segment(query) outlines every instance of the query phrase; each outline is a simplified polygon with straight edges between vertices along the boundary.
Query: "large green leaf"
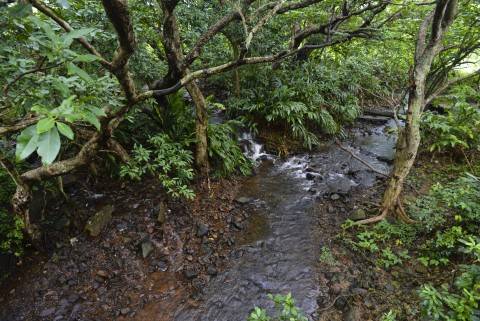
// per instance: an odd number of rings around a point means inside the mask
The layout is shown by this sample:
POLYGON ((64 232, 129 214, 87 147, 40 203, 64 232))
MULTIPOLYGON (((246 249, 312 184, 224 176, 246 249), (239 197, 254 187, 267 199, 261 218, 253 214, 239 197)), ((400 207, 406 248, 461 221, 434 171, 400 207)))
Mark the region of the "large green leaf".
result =
POLYGON ((69 32, 65 37, 65 39, 73 39, 83 37, 83 36, 92 32, 96 29, 92 28, 84 28, 82 29, 76 29, 69 32))
POLYGON ((86 115, 84 117, 85 120, 89 123, 95 126, 97 130, 100 130, 100 127, 101 125, 97 117, 92 113, 86 113, 86 115))
POLYGON ((70 7, 70 2, 67 0, 57 0, 57 1, 61 6, 64 9, 69 9, 70 7))
POLYGON ((70 62, 68 65, 68 71, 69 75, 74 74, 78 75, 81 78, 87 82, 92 82, 93 80, 84 70, 74 64, 75 63, 70 62))
POLYGON ((28 3, 18 3, 8 9, 8 12, 12 15, 18 18, 23 18, 29 15, 32 11, 32 5, 28 3))
POLYGON ((45 132, 49 131, 53 128, 55 124, 55 120, 53 118, 47 117, 49 118, 44 118, 39 121, 36 126, 38 135, 39 134, 41 134, 45 132))
POLYGON ((39 18, 35 16, 34 15, 31 19, 36 25, 42 28, 49 39, 56 45, 58 45, 59 44, 58 37, 53 30, 51 26, 47 23, 43 21, 39 18))
POLYGON ((53 127, 50 131, 40 134, 38 141, 38 148, 37 152, 42 158, 42 163, 45 165, 49 165, 54 161, 57 156, 60 149, 61 143, 59 133, 56 127, 53 127))
POLYGON ((71 140, 73 140, 74 136, 74 134, 71 128, 66 124, 59 122, 57 122, 57 128, 61 134, 65 136, 71 140))
POLYGON ((37 132, 36 125, 31 125, 33 126, 28 127, 21 132, 17 139, 16 150, 16 162, 20 161, 26 158, 32 154, 36 150, 38 146, 39 136, 37 132))

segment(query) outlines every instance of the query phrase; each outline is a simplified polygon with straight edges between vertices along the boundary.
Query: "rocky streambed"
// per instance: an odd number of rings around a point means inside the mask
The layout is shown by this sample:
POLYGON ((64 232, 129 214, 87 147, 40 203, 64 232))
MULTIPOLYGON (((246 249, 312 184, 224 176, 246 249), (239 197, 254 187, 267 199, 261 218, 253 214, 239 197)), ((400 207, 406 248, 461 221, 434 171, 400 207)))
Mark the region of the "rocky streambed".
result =
MULTIPOLYGON (((329 142, 307 155, 297 156, 284 160, 264 156, 256 174, 241 183, 225 181, 214 183, 210 188, 200 187, 195 202, 166 202, 158 192, 154 181, 119 188, 104 183, 104 189, 82 195, 82 189, 72 189, 72 203, 51 210, 58 215, 51 223, 52 232, 47 240, 51 255, 44 258, 39 257, 3 284, 0 293, 0 320, 244 320, 255 304, 270 309, 272 304, 267 297, 268 293, 292 293, 304 313, 312 320, 367 320, 373 311, 381 312, 387 308, 379 299, 391 296, 382 293, 396 293, 398 281, 393 283, 361 258, 338 244, 335 237, 346 218, 361 219, 369 209, 360 207, 368 200, 376 198, 384 179, 342 149, 329 142), (114 208, 104 230, 91 237, 81 230, 93 215, 104 210, 106 205, 114 208), (327 246, 336 258, 329 265, 319 262, 319 257, 327 246)), ((394 139, 387 139, 385 131, 394 124, 389 119, 364 119, 351 131, 348 149, 355 152, 381 171, 386 171, 393 156, 394 139)), ((398 277, 404 278, 404 271, 398 271, 398 277)))

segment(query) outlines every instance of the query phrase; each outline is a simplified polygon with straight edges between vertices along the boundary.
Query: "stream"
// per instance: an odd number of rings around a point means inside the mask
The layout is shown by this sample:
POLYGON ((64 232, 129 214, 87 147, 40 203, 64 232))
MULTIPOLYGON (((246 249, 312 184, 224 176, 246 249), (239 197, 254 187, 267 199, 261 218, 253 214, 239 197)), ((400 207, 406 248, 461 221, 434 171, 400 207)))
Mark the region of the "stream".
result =
MULTIPOLYGON (((173 319, 180 321, 201 320, 216 321, 226 320, 235 321, 245 320, 255 305, 265 308, 271 312, 273 304, 266 295, 291 292, 303 314, 311 320, 315 320, 318 308, 317 299, 322 293, 316 280, 318 258, 322 244, 319 244, 316 225, 316 218, 321 215, 332 215, 328 213, 314 213, 314 204, 321 198, 328 197, 334 200, 347 196, 352 187, 372 186, 379 176, 334 144, 330 143, 320 147, 308 155, 280 160, 270 156, 259 165, 256 174, 246 179, 241 195, 243 200, 249 202, 251 208, 247 225, 247 233, 242 244, 234 250, 225 269, 205 287, 193 304, 190 300, 177 307, 173 319)), ((396 127, 392 120, 380 121, 373 119, 374 123, 358 122, 349 141, 349 148, 382 172, 389 170, 388 160, 393 159, 395 141, 386 137, 385 130, 396 127)), ((259 157, 260 147, 252 142, 252 155, 259 157)))

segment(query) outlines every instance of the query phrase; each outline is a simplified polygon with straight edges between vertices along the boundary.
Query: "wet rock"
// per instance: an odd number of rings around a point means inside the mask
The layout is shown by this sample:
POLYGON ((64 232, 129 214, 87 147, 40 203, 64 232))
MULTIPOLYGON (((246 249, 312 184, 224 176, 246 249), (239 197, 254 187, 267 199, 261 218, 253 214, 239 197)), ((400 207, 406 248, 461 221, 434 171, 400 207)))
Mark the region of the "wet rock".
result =
POLYGON ((94 215, 95 216, 90 217, 84 229, 86 231, 92 236, 98 236, 103 228, 107 225, 110 220, 111 220, 113 211, 114 211, 114 207, 110 205, 107 205, 94 215))
POLYGON ((347 299, 345 297, 341 296, 342 297, 337 298, 337 300, 336 300, 334 305, 336 309, 342 310, 347 304, 347 299))
POLYGON ((70 225, 70 219, 69 219, 66 217, 61 217, 61 218, 57 220, 54 224, 54 229, 58 231, 60 231, 64 229, 69 227, 70 225))
POLYGON ((192 280, 198 277, 198 273, 195 270, 191 269, 187 269, 183 271, 183 274, 187 280, 192 280))
POLYGON ((385 289, 390 292, 394 292, 396 290, 395 286, 391 284, 387 284, 386 286, 385 284, 385 289))
POLYGON ((51 307, 51 308, 45 310, 40 313, 40 317, 44 318, 49 316, 53 314, 56 310, 55 307, 51 307))
POLYGON ((141 249, 143 258, 145 258, 154 250, 154 246, 149 242, 145 242, 141 244, 141 249))
POLYGON ((352 294, 361 295, 365 295, 368 291, 366 289, 360 288, 352 288, 351 291, 352 294))
POLYGON ((377 156, 377 160, 382 161, 380 162, 384 162, 388 164, 393 164, 394 160, 394 156, 384 156, 380 155, 382 156, 377 156))
POLYGON ((232 224, 235 229, 239 230, 243 230, 244 228, 244 224, 240 222, 235 221, 234 220, 232 224))
POLYGON ((248 203, 252 201, 252 198, 246 197, 240 197, 236 199, 236 203, 237 202, 241 204, 245 204, 248 203))
POLYGON ((349 217, 349 219, 354 220, 352 221, 357 221, 362 220, 366 218, 366 214, 364 210, 362 209, 357 209, 353 210, 349 217))
POLYGON ((166 262, 164 261, 160 261, 155 264, 157 265, 155 265, 158 270, 165 272, 167 270, 168 266, 166 262))
POLYGON ((337 200, 340 199, 340 195, 336 194, 333 194, 329 197, 333 200, 337 200))
POLYGON ((311 173, 307 173, 306 175, 306 179, 309 180, 314 180, 316 176, 317 175, 315 175, 311 173))
POLYGON ((209 227, 206 225, 202 223, 198 223, 198 225, 196 235, 198 237, 202 237, 206 235, 209 231, 209 227))
POLYGON ((208 275, 214 276, 218 274, 218 270, 213 266, 208 266, 206 270, 207 274, 210 274, 208 275))
POLYGON ((122 308, 120 311, 120 312, 122 315, 126 315, 131 312, 130 308, 126 307, 127 308, 122 308))

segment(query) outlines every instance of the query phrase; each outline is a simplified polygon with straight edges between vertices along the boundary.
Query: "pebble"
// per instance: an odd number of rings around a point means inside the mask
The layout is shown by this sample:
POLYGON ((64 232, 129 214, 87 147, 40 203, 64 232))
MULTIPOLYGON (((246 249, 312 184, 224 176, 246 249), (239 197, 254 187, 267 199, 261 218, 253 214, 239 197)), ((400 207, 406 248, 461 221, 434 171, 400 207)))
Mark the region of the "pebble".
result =
POLYGON ((342 296, 343 297, 340 297, 336 300, 334 305, 336 306, 334 307, 340 310, 344 308, 345 307, 347 303, 347 299, 346 298, 342 296))
POLYGON ((142 243, 141 247, 142 253, 143 258, 146 258, 154 249, 153 245, 149 242, 144 242, 146 243, 142 243))
POLYGON ((331 197, 332 200, 336 200, 340 199, 340 195, 336 194, 332 194, 331 197))
POLYGON ((206 270, 206 272, 210 275, 214 276, 218 274, 218 270, 213 266, 208 266, 206 270))
POLYGON ((195 270, 191 269, 187 269, 183 271, 183 275, 188 279, 186 280, 192 280, 198 277, 198 273, 195 270))
POLYGON ((122 308, 120 311, 122 315, 126 315, 131 312, 130 308, 126 307, 127 308, 122 308))
POLYGON ((77 314, 82 308, 82 304, 80 303, 78 303, 74 305, 72 311, 71 315, 73 316, 77 314))
POLYGON ((55 307, 51 307, 51 308, 45 310, 40 313, 40 317, 46 317, 52 315, 55 311, 56 310, 55 307))
POLYGON ((395 287, 395 286, 391 284, 387 284, 386 286, 385 284, 385 289, 390 292, 394 292, 396 288, 395 287))
POLYGON ((206 225, 202 223, 198 223, 198 225, 196 235, 198 237, 202 237, 206 235, 209 231, 209 227, 206 225))
POLYGON ((96 275, 102 278, 106 278, 108 277, 108 273, 104 270, 99 270, 96 275))

